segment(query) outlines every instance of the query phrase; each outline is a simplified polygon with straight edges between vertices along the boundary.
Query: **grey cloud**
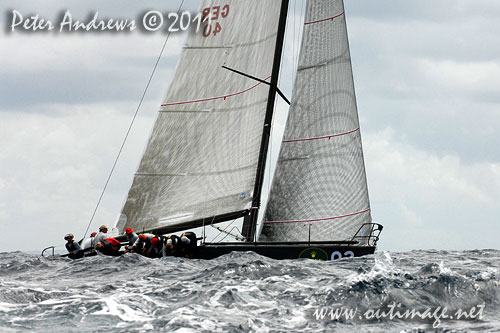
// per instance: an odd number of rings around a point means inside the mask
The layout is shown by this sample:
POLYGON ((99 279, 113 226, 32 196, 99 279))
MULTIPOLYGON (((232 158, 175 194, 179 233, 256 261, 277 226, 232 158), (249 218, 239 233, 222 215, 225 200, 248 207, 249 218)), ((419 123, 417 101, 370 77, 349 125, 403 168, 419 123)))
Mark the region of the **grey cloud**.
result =
MULTIPOLYGON (((118 69, 115 63, 115 69, 97 68, 90 69, 80 68, 70 71, 57 69, 56 63, 49 69, 33 71, 11 71, 1 70, 3 79, 0 85, 0 97, 3 109, 15 109, 26 112, 40 112, 40 108, 36 108, 35 104, 83 104, 116 101, 129 101, 132 105, 137 103, 148 80, 151 68, 156 59, 151 56, 146 59, 136 59, 139 61, 123 61, 123 69, 118 69), (134 67, 128 66, 132 63, 134 67)), ((172 72, 171 70, 159 70, 155 82, 148 91, 148 97, 156 100, 159 104, 166 88, 165 77, 169 78, 172 72), (162 79, 161 84, 157 81, 162 79)), ((45 108, 45 112, 51 111, 45 108)))
POLYGON ((497 32, 500 28, 500 24, 495 13, 500 13, 500 3, 489 1, 472 2, 462 1, 435 1, 413 2, 381 1, 346 1, 346 11, 351 14, 348 18, 352 59, 360 113, 364 131, 379 131, 387 127, 397 129, 399 140, 414 146, 440 155, 456 154, 466 163, 471 164, 485 161, 498 163, 500 156, 492 152, 490 143, 500 136, 500 128, 493 126, 499 122, 500 83, 494 70, 500 55, 500 45, 497 32))
POLYGON ((500 14, 500 4, 494 0, 479 0, 475 1, 459 0, 431 0, 409 1, 379 0, 374 1, 368 0, 362 1, 345 1, 346 12, 350 18, 358 16, 366 17, 371 19, 396 22, 413 20, 430 21, 458 21, 464 18, 479 17, 484 17, 497 18, 500 14))

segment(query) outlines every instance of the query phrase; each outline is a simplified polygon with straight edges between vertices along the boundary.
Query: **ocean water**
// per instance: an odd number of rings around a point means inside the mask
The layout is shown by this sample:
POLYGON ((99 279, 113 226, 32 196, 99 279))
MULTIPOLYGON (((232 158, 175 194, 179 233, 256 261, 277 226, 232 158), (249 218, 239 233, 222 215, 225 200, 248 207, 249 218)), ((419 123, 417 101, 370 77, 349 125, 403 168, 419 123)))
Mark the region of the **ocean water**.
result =
POLYGON ((371 332, 500 332, 500 250, 479 250, 474 251, 415 251, 402 253, 380 252, 370 256, 327 262, 306 259, 277 261, 251 253, 234 253, 209 261, 175 258, 149 259, 136 254, 129 254, 119 257, 95 256, 74 261, 59 257, 45 258, 20 252, 0 253, 0 332, 132 332, 155 331, 182 332, 371 332))

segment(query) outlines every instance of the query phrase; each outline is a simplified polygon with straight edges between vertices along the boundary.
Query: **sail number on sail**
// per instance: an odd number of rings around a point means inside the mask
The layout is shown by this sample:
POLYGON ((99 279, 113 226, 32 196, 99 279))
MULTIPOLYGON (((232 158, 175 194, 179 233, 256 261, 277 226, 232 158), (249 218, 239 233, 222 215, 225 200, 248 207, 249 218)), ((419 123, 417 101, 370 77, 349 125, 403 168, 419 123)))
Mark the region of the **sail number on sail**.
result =
POLYGON ((222 27, 219 21, 226 18, 229 14, 230 8, 231 7, 227 4, 223 6, 218 6, 208 7, 203 9, 201 18, 203 22, 207 22, 204 27, 202 33, 204 37, 208 37, 212 35, 215 36, 222 31, 222 27))

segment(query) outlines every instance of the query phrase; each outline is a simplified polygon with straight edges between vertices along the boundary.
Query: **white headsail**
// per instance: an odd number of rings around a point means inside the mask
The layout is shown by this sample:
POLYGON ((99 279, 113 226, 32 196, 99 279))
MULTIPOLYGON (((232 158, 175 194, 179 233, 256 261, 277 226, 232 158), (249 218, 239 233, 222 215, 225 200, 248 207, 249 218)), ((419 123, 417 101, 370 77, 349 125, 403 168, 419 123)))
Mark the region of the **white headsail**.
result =
POLYGON ((370 209, 356 103, 343 3, 342 0, 308 0, 307 9, 297 75, 292 98, 292 102, 265 216, 263 229, 259 240, 276 241, 325 241, 350 239, 363 224, 371 222, 370 209))

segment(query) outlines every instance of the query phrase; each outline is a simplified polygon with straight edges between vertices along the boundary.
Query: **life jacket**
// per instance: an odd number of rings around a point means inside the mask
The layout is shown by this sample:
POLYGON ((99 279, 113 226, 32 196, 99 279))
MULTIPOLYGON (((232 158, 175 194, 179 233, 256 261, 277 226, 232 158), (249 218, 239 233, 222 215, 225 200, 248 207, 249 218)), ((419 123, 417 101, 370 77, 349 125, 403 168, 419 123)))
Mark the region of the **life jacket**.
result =
POLYGON ((121 246, 120 242, 114 238, 106 238, 103 242, 108 249, 110 245, 114 251, 119 251, 119 250, 121 246), (104 243, 107 242, 108 244, 104 243))

